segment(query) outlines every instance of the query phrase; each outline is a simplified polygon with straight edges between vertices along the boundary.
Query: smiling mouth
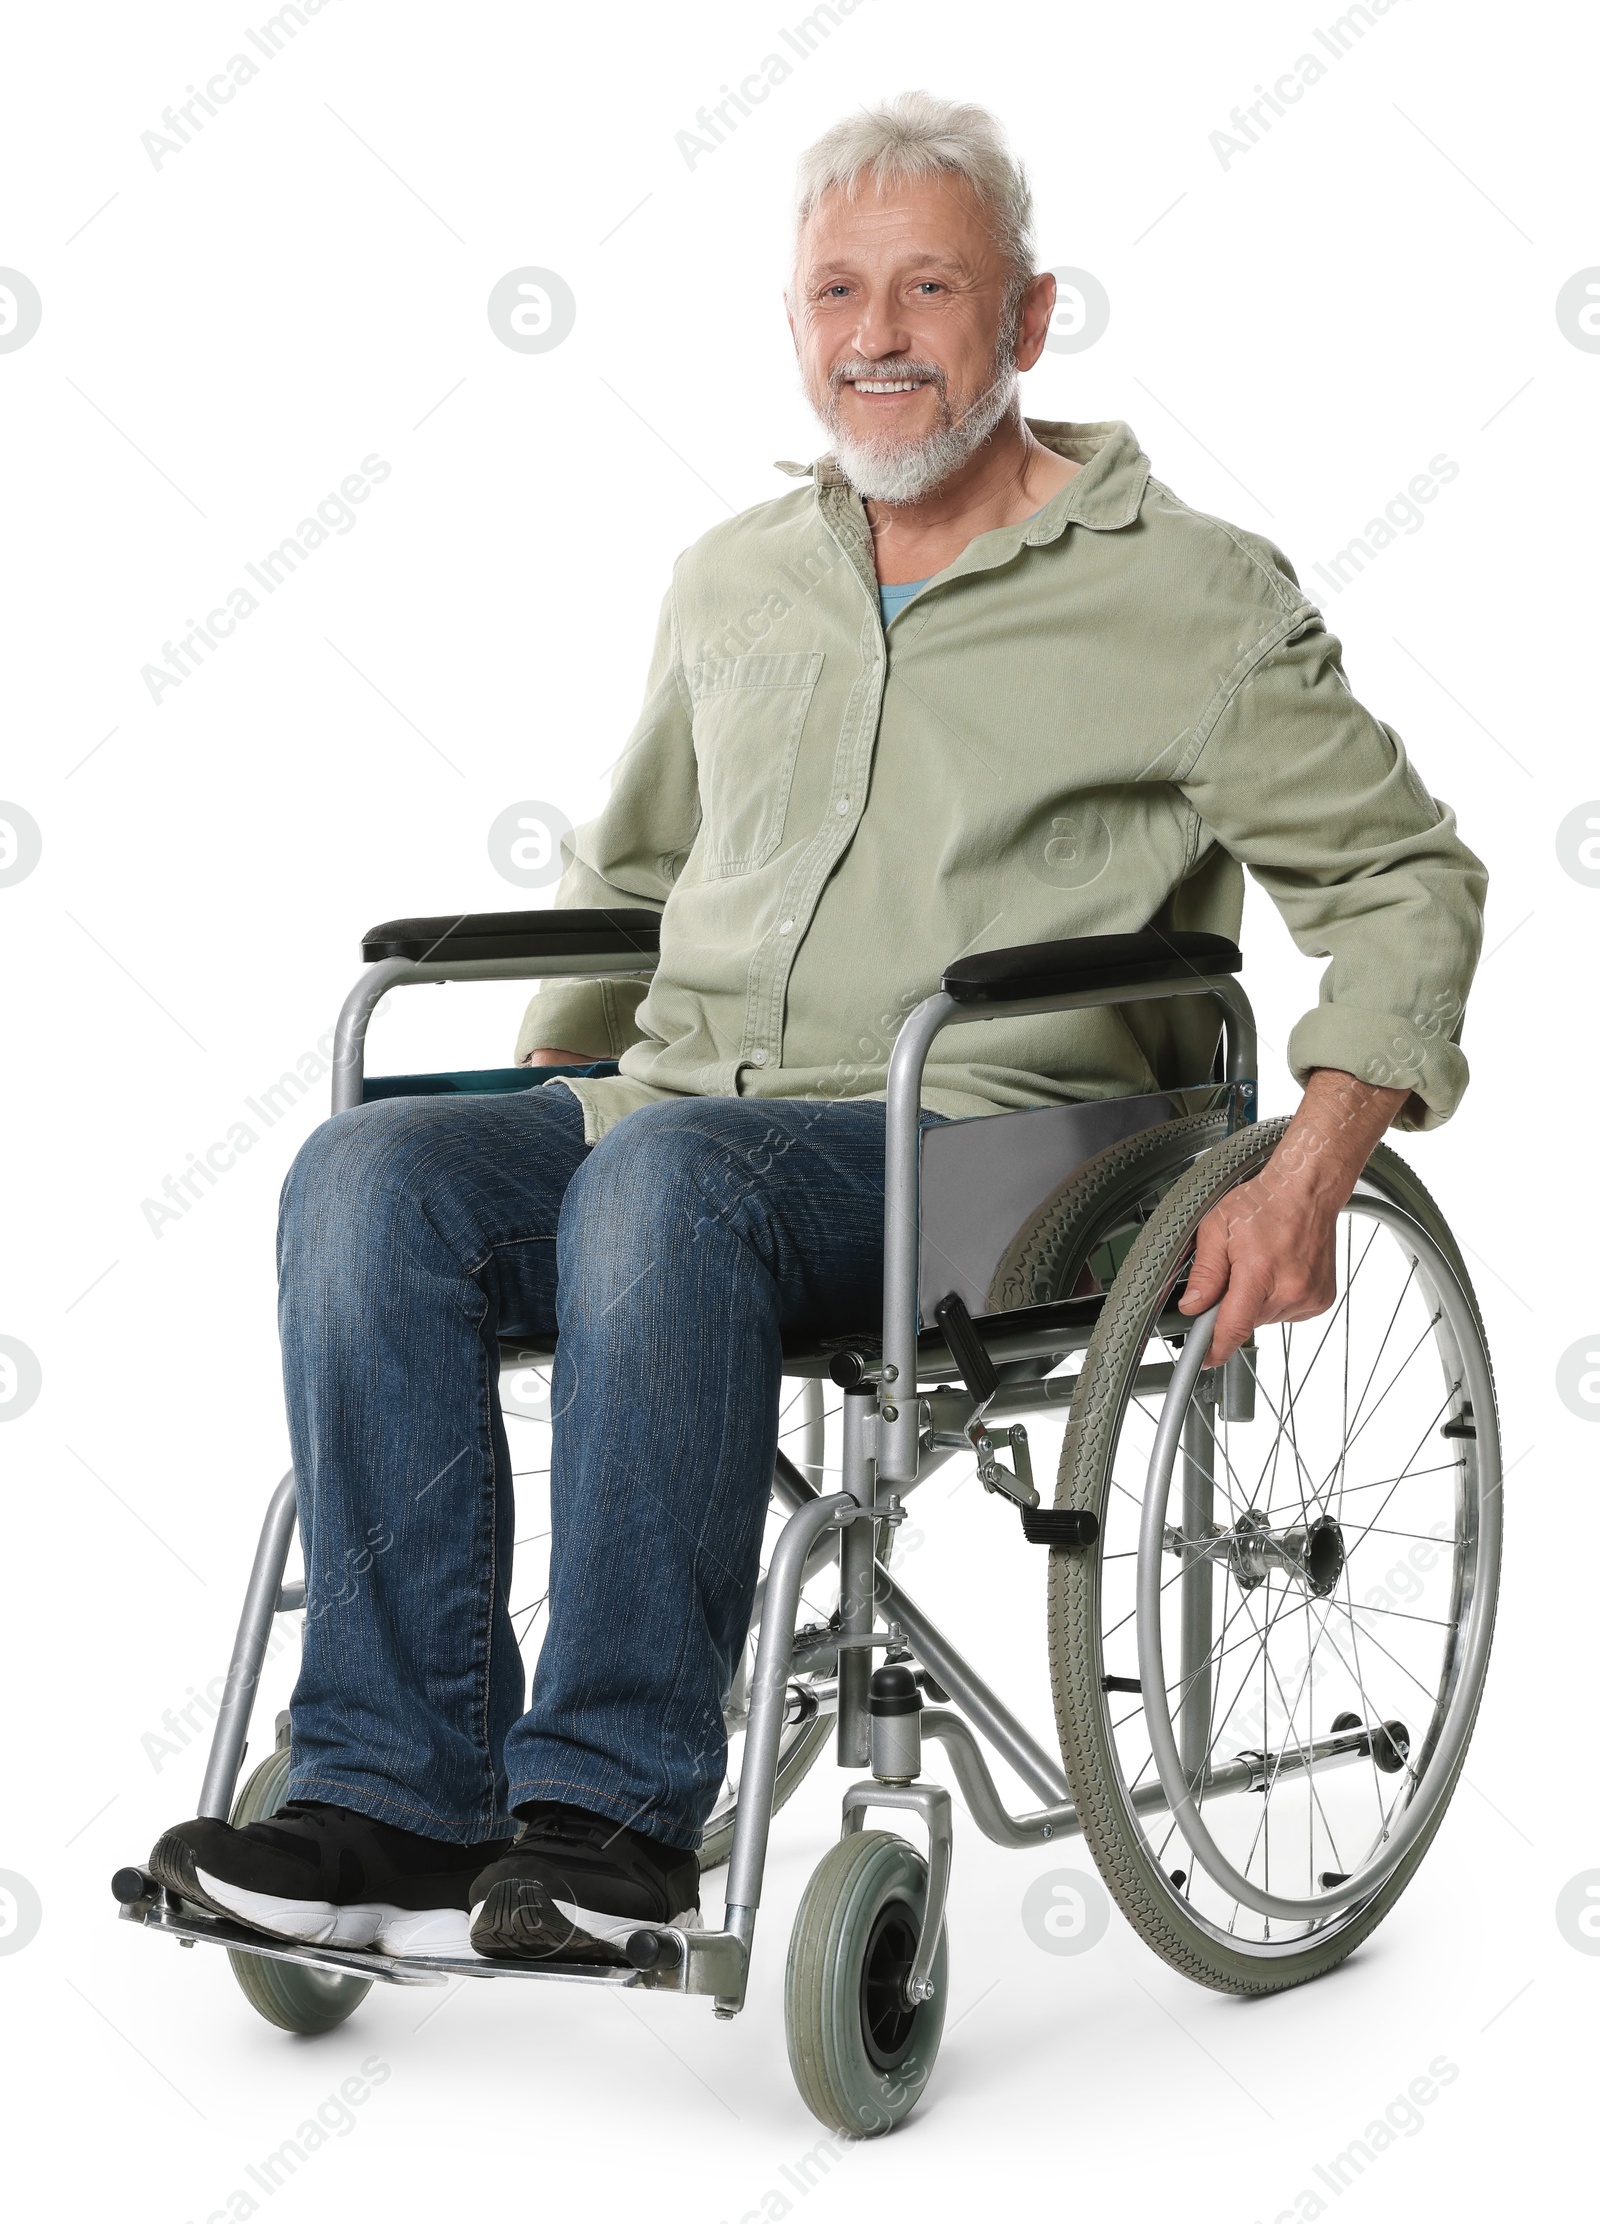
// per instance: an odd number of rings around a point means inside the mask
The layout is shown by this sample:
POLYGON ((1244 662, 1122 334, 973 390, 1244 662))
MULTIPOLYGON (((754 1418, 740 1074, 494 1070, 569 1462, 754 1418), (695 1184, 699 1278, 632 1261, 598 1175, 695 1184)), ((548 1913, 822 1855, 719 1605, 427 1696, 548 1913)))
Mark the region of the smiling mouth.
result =
POLYGON ((869 380, 860 379, 847 382, 856 393, 866 395, 894 395, 920 391, 929 381, 916 379, 869 380))

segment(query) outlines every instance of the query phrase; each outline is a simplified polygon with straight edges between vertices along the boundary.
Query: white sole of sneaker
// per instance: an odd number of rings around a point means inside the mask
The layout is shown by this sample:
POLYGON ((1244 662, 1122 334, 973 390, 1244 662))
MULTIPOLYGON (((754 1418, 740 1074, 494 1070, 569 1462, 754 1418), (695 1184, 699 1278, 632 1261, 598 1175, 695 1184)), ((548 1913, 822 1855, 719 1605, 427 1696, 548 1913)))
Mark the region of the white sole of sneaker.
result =
POLYGON ((338 1906, 331 1903, 285 1899, 244 1889, 218 1879, 197 1868, 195 1878, 210 1899, 248 1926, 295 1942, 356 1950, 371 1949, 393 1956, 427 1955, 479 1960, 469 1941, 470 1917, 459 1909, 408 1910, 377 1902, 338 1906))
POLYGON ((645 1922, 636 1917, 626 1918, 586 1909, 579 1905, 558 1901, 553 1903, 575 1926, 595 1938, 619 1945, 640 1928, 698 1929, 702 1927, 698 1908, 684 1910, 661 1925, 645 1922))
MULTIPOLYGON (((551 1903, 579 1931, 591 1938, 619 1945, 640 1929, 655 1928, 699 1929, 703 1927, 698 1906, 682 1911, 660 1925, 638 1917, 624 1917, 585 1908, 579 1904, 555 1900, 551 1903)), ((485 1903, 481 1901, 475 1904, 465 1922, 469 1931, 485 1903)))
POLYGON ((413 1911, 385 1908, 378 1911, 384 1918, 373 1941, 376 1950, 392 1957, 425 1956, 476 1961, 482 1959, 470 1944, 471 1915, 460 1909, 413 1911))

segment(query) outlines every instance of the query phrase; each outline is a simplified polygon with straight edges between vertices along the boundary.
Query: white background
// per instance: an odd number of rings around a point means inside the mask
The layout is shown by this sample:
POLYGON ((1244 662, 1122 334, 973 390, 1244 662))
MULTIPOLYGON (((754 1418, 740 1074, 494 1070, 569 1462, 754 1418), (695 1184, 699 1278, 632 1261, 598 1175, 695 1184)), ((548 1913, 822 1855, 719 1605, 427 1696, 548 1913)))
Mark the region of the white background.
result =
MULTIPOLYGON (((688 167, 674 136, 773 50, 798 6, 568 10, 333 0, 185 149, 154 167, 140 136, 238 51, 256 12, 200 4, 15 13, 5 42, 0 257, 39 288, 43 325, 0 363, 7 666, 1 792, 43 828, 39 869, 0 893, 9 1065, 1 1328, 38 1355, 43 1395, 5 1430, 4 1817, 0 1862, 41 1896, 39 1935, 0 1962, 6 2160, 32 2213, 203 2220, 369 2055, 391 2076, 266 2207, 289 2216, 430 2215, 509 2201, 554 2215, 962 2217, 997 2196, 1098 2214, 1239 2220, 1316 2214, 1300 2190, 1367 2218, 1553 2208, 1584 2151, 1599 1965, 1557 1934, 1556 1892, 1600 1859, 1591 1757, 1594 1430, 1556 1397, 1558 1359, 1600 1326, 1593 1271, 1594 891, 1561 869, 1555 829, 1594 793, 1591 553, 1599 360, 1557 329, 1557 290, 1600 256, 1593 178, 1594 28, 1584 11, 1399 0, 1338 64, 1311 37, 1334 7, 866 0, 725 144, 688 167), (1441 451, 1460 476, 1327 610, 1357 692, 1398 730, 1492 872, 1486 960, 1466 1024, 1475 1085, 1451 1128, 1403 1145, 1470 1246, 1499 1369, 1511 1479, 1502 1631, 1466 1785, 1420 1878, 1375 1940, 1325 1983, 1251 2006, 1192 1989, 1114 1922, 1081 1959, 1040 1953, 1018 1914, 1030 1878, 1088 1855, 1005 1855, 960 1826, 952 1917, 952 2024, 928 2098, 895 2139, 852 2150, 805 2189, 815 2136, 785 2065, 780 1985, 791 1910, 835 1823, 831 1768, 780 1818, 748 2014, 724 2027, 702 2005, 497 1983, 430 1995, 383 1988, 326 2040, 290 2040, 253 2016, 215 1953, 182 1954, 115 1921, 106 1878, 196 1803, 200 1747, 155 1761, 143 1740, 225 1664, 255 1525, 286 1456, 273 1331, 272 1224, 282 1171, 324 1106, 318 1090, 157 1239, 140 1207, 327 1030, 375 919, 526 903, 488 861, 489 822, 522 798, 590 816, 634 714, 656 608, 674 552, 724 515, 784 490, 770 463, 821 446, 798 391, 780 304, 795 153, 851 105, 916 85, 990 104, 1032 169, 1044 262, 1087 267, 1110 292, 1110 330, 1088 353, 1047 355, 1025 390, 1033 415, 1127 419, 1181 496, 1274 538, 1307 579, 1441 451), (330 543, 158 707, 141 671, 373 451, 393 470, 330 543), (484 311, 494 281, 528 263, 560 272, 579 304, 572 337, 538 356, 500 345, 484 311), (1355 2186, 1337 2197, 1312 2173, 1443 2054, 1460 2075, 1355 2186), (1308 50, 1329 74, 1226 169, 1208 137, 1308 50)), ((1043 1566, 970 1488, 929 1533, 919 1586, 1046 1727, 1043 1566)), ((503 1062, 521 992, 477 989, 396 998, 372 1035, 375 1068, 503 1062)), ((1266 1110, 1293 1102, 1280 1050, 1315 977, 1253 896, 1248 981, 1263 1023, 1266 1110)), ((275 1664, 262 1716, 284 1702, 293 1650, 275 1664)))

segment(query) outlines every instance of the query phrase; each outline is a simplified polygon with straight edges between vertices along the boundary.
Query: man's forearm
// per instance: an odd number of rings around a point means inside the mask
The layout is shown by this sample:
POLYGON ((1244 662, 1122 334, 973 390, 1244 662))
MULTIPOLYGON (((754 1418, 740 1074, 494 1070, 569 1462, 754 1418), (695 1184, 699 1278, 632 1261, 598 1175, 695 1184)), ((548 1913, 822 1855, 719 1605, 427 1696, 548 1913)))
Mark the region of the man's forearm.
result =
POLYGON ((1336 1212, 1348 1199, 1371 1151, 1399 1114, 1410 1094, 1409 1089, 1379 1086, 1336 1068, 1317 1068, 1308 1077, 1302 1101, 1274 1155, 1258 1180, 1271 1189, 1293 1182, 1304 1184, 1308 1196, 1331 1199, 1336 1212))

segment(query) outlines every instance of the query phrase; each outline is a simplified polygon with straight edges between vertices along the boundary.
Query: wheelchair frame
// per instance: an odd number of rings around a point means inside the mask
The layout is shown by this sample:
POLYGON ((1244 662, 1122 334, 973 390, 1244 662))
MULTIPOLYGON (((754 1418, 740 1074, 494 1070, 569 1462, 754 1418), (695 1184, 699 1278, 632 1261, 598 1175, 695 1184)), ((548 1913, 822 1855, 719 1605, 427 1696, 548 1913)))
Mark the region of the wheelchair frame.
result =
MULTIPOLYGON (((1250 1002, 1229 972, 1188 971, 1178 951, 1161 977, 1072 988, 1011 978, 990 996, 969 978, 922 1001, 903 1024, 890 1060, 887 1096, 882 1360, 849 1355, 830 1370, 845 1384, 841 1489, 823 1494, 781 1454, 772 1491, 788 1514, 757 1595, 759 1627, 722 1929, 642 1927, 629 1942, 630 1966, 606 1970, 430 1956, 404 1958, 272 1939, 177 1901, 141 1870, 122 1870, 113 1882, 123 1917, 181 1940, 396 1984, 438 1984, 459 1975, 623 1984, 711 1997, 720 2018, 744 2006, 792 1673, 836 1664, 835 1694, 838 1763, 873 1770, 843 1793, 843 1833, 858 1830, 871 1807, 919 1813, 929 1835, 928 1894, 916 1955, 904 1987, 908 2003, 927 2001, 942 1928, 952 1849, 950 1793, 919 1777, 919 1741, 910 1774, 890 1735, 876 1740, 868 1693, 874 1650, 887 1647, 914 1657, 944 1703, 920 1710, 921 1735, 941 1742, 973 1821, 994 1844, 1024 1850, 1080 1830, 1064 1772, 899 1583, 879 1555, 878 1536, 904 1519, 902 1498, 958 1448, 976 1449, 984 1482, 1028 1510, 1038 1505, 1022 1459, 1014 1472, 999 1464, 988 1416, 1063 1407, 1073 1384, 995 1376, 1014 1362, 1059 1360, 1088 1345, 1094 1321, 1075 1303, 921 1330, 918 1294, 921 1080, 931 1046, 945 1026, 1182 995, 1206 995, 1219 1007, 1225 1044, 1224 1078, 1240 1121, 1254 1119, 1256 1040, 1250 1002), (795 1654, 801 1589, 838 1549, 840 1570, 839 1628, 795 1654), (1012 1815, 999 1794, 974 1728, 1042 1802, 1036 1810, 1012 1815), (994 1381, 973 1386, 971 1338, 994 1381)), ((274 1490, 255 1553, 197 1812, 226 1820, 234 1795, 273 1616, 304 1606, 304 1584, 283 1581, 297 1513, 292 1470, 274 1490)), ((358 978, 338 1017, 331 1111, 363 1102, 366 1027, 380 999, 395 987, 461 980, 638 977, 654 960, 612 938, 603 957, 591 947, 515 956, 381 957, 358 978)), ((1206 1770, 1206 1798, 1260 1788, 1265 1765, 1322 1769, 1365 1755, 1365 1733, 1344 1729, 1285 1756, 1254 1754, 1206 1770)), ((1136 1795, 1140 1812, 1179 1812, 1208 1743, 1209 1717, 1187 1701, 1159 1779, 1136 1795)), ((1215 1314, 1173 1321, 1186 1340, 1183 1356, 1147 1387, 1167 1391, 1160 1430, 1169 1463, 1215 1314)), ((1186 1688, 1211 1643, 1209 1565, 1199 1557, 1180 1576, 1179 1683, 1186 1688)), ((1183 1429, 1185 1523, 1208 1520, 1214 1456, 1208 1436, 1183 1429)), ((785 1364, 806 1380, 806 1464, 821 1468, 822 1359, 785 1364)), ((1034 1541, 1062 1542, 1041 1516, 1034 1541)))

